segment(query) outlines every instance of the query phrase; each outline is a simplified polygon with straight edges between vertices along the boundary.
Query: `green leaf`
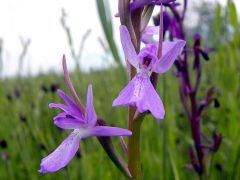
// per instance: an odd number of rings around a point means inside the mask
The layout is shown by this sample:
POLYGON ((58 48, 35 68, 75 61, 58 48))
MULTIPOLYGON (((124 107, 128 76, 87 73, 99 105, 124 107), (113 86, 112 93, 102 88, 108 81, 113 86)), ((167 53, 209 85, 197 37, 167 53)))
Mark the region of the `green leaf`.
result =
POLYGON ((115 61, 117 64, 122 66, 121 62, 117 49, 116 45, 113 38, 113 32, 112 23, 111 14, 109 6, 109 4, 108 0, 96 0, 99 17, 101 22, 104 33, 110 49, 115 61))
POLYGON ((216 30, 218 30, 220 32, 222 28, 222 9, 220 4, 218 2, 215 10, 215 16, 216 30))

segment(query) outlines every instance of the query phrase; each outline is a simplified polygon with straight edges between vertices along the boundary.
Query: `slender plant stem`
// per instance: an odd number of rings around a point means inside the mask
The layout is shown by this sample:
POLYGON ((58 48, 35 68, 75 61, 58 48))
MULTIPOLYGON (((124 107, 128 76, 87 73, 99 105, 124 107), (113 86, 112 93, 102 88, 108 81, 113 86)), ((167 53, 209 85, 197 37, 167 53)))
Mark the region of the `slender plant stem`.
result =
MULTIPOLYGON (((162 175, 163 173, 163 180, 166 179, 167 179, 165 175, 167 171, 166 164, 167 160, 166 162, 167 150, 167 123, 165 119, 162 123, 163 127, 163 143, 162 141, 163 155, 162 160, 163 164, 162 165, 163 169, 162 173, 163 171, 162 175)), ((162 83, 163 87, 163 92, 162 96, 163 98, 163 102, 166 102, 166 79, 165 75, 163 75, 163 79, 162 83)))
POLYGON ((144 114, 140 114, 136 119, 132 119, 132 121, 129 121, 129 128, 132 132, 132 136, 130 136, 129 141, 128 147, 129 161, 128 167, 131 173, 132 177, 132 179, 137 180, 141 180, 142 178, 141 167, 140 148, 140 130, 143 118, 144 118, 144 114))

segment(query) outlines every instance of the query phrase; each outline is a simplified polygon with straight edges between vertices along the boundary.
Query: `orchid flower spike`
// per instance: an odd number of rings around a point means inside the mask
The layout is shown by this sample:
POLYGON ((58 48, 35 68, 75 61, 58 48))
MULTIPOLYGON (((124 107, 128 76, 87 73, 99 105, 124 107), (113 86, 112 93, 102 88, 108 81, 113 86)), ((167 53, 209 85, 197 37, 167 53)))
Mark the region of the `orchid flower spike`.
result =
POLYGON ((66 104, 54 103, 50 103, 48 107, 54 108, 58 108, 64 111, 54 117, 54 121, 55 125, 61 128, 66 129, 73 129, 73 132, 62 142, 58 148, 46 157, 42 159, 39 172, 43 173, 54 172, 66 166, 76 153, 79 147, 80 139, 89 137, 94 136, 131 136, 131 131, 124 129, 115 127, 103 126, 96 126, 97 119, 97 115, 94 108, 93 103, 92 85, 88 85, 87 99, 85 113, 82 111, 80 109, 62 90, 58 90, 59 96, 64 100, 66 104))
POLYGON ((142 8, 147 5, 158 5, 170 3, 175 1, 177 0, 137 0, 133 1, 130 5, 130 10, 133 11, 139 8, 142 8))
POLYGON ((182 40, 178 40, 171 42, 163 42, 162 49, 162 54, 161 58, 157 58, 158 43, 152 43, 146 44, 144 48, 137 54, 133 45, 131 41, 130 35, 125 25, 121 25, 120 28, 121 41, 125 56, 129 63, 137 69, 137 73, 124 89, 120 93, 118 97, 113 101, 113 106, 136 106, 138 111, 141 113, 149 110, 156 119, 163 119, 165 114, 164 106, 160 98, 154 88, 150 80, 150 76, 152 72, 158 73, 160 74, 164 73, 171 68, 171 67, 178 55, 180 55, 183 48, 186 42, 182 40))

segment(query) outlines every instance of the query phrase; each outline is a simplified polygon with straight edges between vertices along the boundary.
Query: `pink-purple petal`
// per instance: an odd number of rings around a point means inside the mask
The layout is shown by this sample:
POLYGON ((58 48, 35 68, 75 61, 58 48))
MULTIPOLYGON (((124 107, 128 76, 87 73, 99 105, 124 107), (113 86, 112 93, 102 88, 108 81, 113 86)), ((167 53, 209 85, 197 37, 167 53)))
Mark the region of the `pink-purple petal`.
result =
POLYGON ((156 39, 155 41, 153 37, 154 35, 158 35, 159 33, 159 26, 147 26, 144 31, 143 31, 141 35, 142 35, 141 38, 142 42, 146 44, 152 43, 156 43, 156 39))
POLYGON ((139 112, 144 112, 148 110, 149 110, 156 119, 163 119, 165 114, 165 112, 163 104, 160 98, 151 83, 150 79, 148 75, 143 73, 138 73, 129 83, 120 93, 118 97, 113 101, 113 106, 136 106, 139 112))
POLYGON ((144 34, 153 35, 158 35, 159 33, 159 28, 161 27, 157 26, 147 26, 143 32, 144 34))
POLYGON ((94 136, 128 136, 132 135, 132 132, 127 129, 119 128, 115 127, 103 126, 95 126, 97 127, 93 127, 90 131, 91 135, 94 136))
POLYGON ((92 85, 89 85, 88 88, 87 96, 87 100, 85 112, 85 119, 88 125, 88 127, 92 127, 95 126, 97 119, 97 115, 94 108, 93 102, 93 98, 92 85))
POLYGON ((153 71, 157 73, 163 73, 169 70, 173 64, 177 57, 177 56, 181 54, 182 50, 186 43, 184 40, 175 40, 177 41, 169 42, 163 42, 163 54, 161 58, 156 62, 153 68, 153 71))
POLYGON ((164 119, 165 113, 164 105, 163 104, 161 99, 157 93, 149 79, 146 83, 145 86, 146 86, 146 90, 144 94, 144 95, 141 100, 137 102, 138 111, 140 112, 144 112, 148 110, 150 111, 153 116, 157 119, 164 119))
POLYGON ((79 147, 80 136, 78 132, 79 131, 73 131, 58 147, 58 148, 46 157, 42 159, 39 172, 44 173, 54 172, 66 166, 76 153, 79 147))
POLYGON ((77 119, 66 116, 64 117, 60 117, 56 116, 54 119, 54 124, 60 128, 67 129, 75 129, 80 128, 86 126, 86 123, 84 121, 80 121, 77 119))
POLYGON ((73 109, 75 110, 73 111, 75 111, 82 115, 83 112, 81 112, 80 108, 78 108, 76 104, 72 101, 70 97, 68 97, 66 93, 63 91, 59 89, 57 90, 59 91, 57 91, 60 97, 65 101, 67 105, 73 109))
POLYGON ((144 89, 144 83, 142 82, 147 81, 144 79, 148 78, 147 75, 145 76, 141 74, 137 74, 122 90, 117 98, 113 101, 112 106, 136 106, 136 102, 140 100, 142 97, 145 90, 144 89))
POLYGON ((71 107, 64 104, 58 103, 50 103, 49 106, 51 108, 58 108, 62 110, 66 113, 76 118, 76 119, 83 120, 84 118, 82 114, 81 115, 80 111, 73 109, 71 107))
POLYGON ((129 63, 135 67, 136 69, 138 66, 139 61, 137 55, 137 54, 133 45, 131 39, 130 35, 126 26, 122 25, 120 27, 120 32, 121 42, 124 52, 125 56, 129 63))

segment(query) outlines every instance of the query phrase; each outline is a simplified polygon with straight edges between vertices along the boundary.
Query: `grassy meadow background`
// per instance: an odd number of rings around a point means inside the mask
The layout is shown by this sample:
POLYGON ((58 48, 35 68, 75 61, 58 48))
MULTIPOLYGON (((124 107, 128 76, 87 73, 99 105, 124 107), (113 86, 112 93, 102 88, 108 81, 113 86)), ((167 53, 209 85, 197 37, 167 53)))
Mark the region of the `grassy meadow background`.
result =
MULTIPOLYGON (((52 119, 59 111, 48 107, 49 102, 62 102, 56 92, 57 87, 66 90, 63 75, 51 72, 47 73, 32 77, 15 77, 0 79, 0 180, 23 179, 69 179, 73 180, 78 179, 90 180, 97 179, 125 179, 120 172, 107 157, 96 138, 92 138, 81 140, 79 151, 67 167, 55 173, 49 174, 41 174, 37 172, 41 159, 57 147, 70 131, 60 129, 55 126, 52 119)), ((231 179, 236 180, 240 179, 240 114, 239 110, 240 104, 240 32, 236 9, 233 3, 229 3, 226 7, 216 6, 212 9, 208 19, 200 24, 209 27, 209 32, 205 31, 203 43, 204 47, 214 47, 215 51, 210 54, 210 61, 202 61, 203 67, 203 73, 200 91, 198 95, 199 100, 204 97, 208 89, 213 86, 217 89, 220 107, 215 109, 212 104, 204 113, 202 122, 203 132, 210 137, 215 129, 223 135, 223 141, 218 152, 213 155, 209 153, 208 166, 210 174, 210 179, 231 179)), ((156 180, 161 179, 198 179, 195 172, 184 167, 190 161, 187 151, 192 142, 189 124, 180 101, 178 93, 178 78, 173 75, 174 66, 169 72, 159 77, 158 91, 164 102, 166 110, 166 117, 164 121, 158 122, 148 115, 142 125, 141 147, 142 157, 142 166, 144 179, 156 180)), ((77 69, 71 73, 73 83, 81 100, 85 103, 85 96, 88 84, 93 83, 94 103, 98 115, 107 120, 108 124, 126 128, 127 116, 127 107, 111 107, 112 101, 118 94, 127 82, 127 76, 120 65, 109 68, 87 72, 82 72, 77 69)), ((110 45, 109 52, 112 52, 116 60, 118 56, 111 38, 105 37, 110 45)), ((99 1, 99 10, 104 26, 104 16, 108 15, 99 1)), ((120 145, 119 138, 115 137, 113 141, 123 155, 120 145)), ((194 29, 189 29, 189 48, 192 44, 192 36, 194 29)), ((109 29, 111 24, 104 27, 109 29)))

